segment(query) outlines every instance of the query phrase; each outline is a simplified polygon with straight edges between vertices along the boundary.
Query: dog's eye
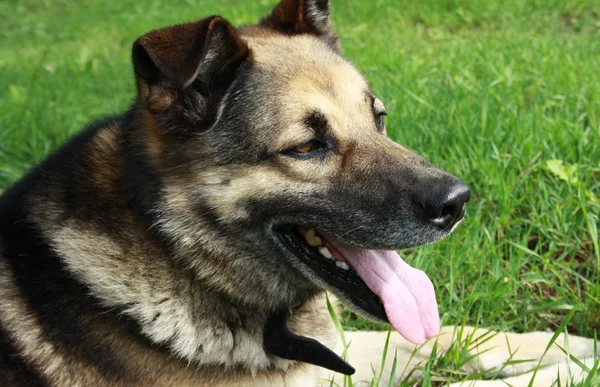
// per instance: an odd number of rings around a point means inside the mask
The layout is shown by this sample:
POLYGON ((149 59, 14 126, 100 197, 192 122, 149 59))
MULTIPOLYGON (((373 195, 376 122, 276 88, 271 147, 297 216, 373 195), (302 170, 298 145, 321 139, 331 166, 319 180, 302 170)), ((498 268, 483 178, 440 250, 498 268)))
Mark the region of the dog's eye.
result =
POLYGON ((377 128, 379 133, 383 133, 385 130, 385 120, 384 118, 387 114, 385 107, 382 101, 378 97, 373 97, 373 110, 376 122, 377 128))
POLYGON ((385 130, 385 116, 387 116, 387 114, 384 110, 383 112, 376 113, 376 120, 377 126, 379 133, 383 133, 385 130))
POLYGON ((284 153, 288 155, 299 157, 307 157, 313 154, 317 153, 317 151, 323 150, 327 149, 327 145, 320 141, 315 139, 305 141, 292 149, 290 149, 284 153))
POLYGON ((316 142, 314 140, 310 140, 310 141, 304 143, 297 147, 294 151, 297 153, 305 154, 313 150, 315 146, 316 142))

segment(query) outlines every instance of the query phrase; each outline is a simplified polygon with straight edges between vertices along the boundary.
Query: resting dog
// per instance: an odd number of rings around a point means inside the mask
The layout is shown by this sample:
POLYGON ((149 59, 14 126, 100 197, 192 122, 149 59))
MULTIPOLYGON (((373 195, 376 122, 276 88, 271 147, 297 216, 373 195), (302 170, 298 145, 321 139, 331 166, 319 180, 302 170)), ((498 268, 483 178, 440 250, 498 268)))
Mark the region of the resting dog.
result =
POLYGON ((259 24, 236 29, 219 16, 149 32, 133 44, 132 57, 138 95, 128 112, 88 127, 6 192, 0 200, 0 376, 2 385, 174 386, 179 385, 316 385, 322 368, 351 375, 354 368, 334 353, 337 337, 322 299, 327 290, 348 306, 373 320, 390 323, 407 340, 418 345, 439 334, 439 319, 433 287, 426 274, 407 265, 394 250, 436 241, 448 235, 462 218, 470 193, 466 185, 385 137, 385 107, 354 67, 342 57, 331 24, 327 0, 284 0, 259 24))

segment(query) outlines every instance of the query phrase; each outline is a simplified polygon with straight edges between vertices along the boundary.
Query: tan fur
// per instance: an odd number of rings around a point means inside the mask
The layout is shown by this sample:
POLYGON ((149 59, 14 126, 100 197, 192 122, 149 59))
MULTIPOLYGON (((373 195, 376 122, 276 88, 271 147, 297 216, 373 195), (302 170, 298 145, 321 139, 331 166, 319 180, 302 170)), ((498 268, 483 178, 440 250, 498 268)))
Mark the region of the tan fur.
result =
POLYGON ((93 143, 89 143, 90 153, 90 161, 95 164, 92 169, 93 171, 92 179, 99 189, 110 192, 114 192, 120 184, 119 180, 120 176, 117 172, 117 167, 114 163, 108 167, 106 165, 107 161, 115 159, 118 153, 118 127, 114 124, 100 130, 93 143))
POLYGON ((302 135, 310 134, 301 122, 307 111, 316 110, 323 112, 332 125, 335 135, 343 140, 363 140, 376 137, 376 132, 370 104, 366 96, 370 90, 365 80, 351 64, 339 56, 323 42, 310 36, 285 37, 281 36, 266 37, 248 37, 247 41, 254 54, 257 66, 267 73, 281 96, 282 103, 285 107, 285 115, 292 124, 278 142, 280 150, 303 139, 302 135), (368 127, 373 129, 370 137, 368 127))
MULTIPOLYGON (((146 146, 152 158, 153 162, 157 163, 161 160, 164 153, 166 149, 166 143, 167 139, 163 132, 160 129, 155 121, 154 117, 146 111, 142 115, 142 120, 144 121, 146 146)), ((161 99, 162 102, 166 99, 161 99)))
POLYGON ((0 296, 3 306, 0 310, 0 319, 3 323, 4 328, 15 338, 15 344, 19 351, 25 355, 33 365, 40 369, 42 374, 52 380, 58 385, 83 385, 96 384, 103 379, 95 373, 93 369, 80 368, 75 364, 76 360, 67 358, 61 354, 61 350, 45 339, 40 325, 35 316, 31 315, 21 300, 21 296, 17 293, 15 284, 11 278, 4 273, 8 272, 4 264, 0 261, 0 296), (66 369, 78 371, 71 373, 65 371, 66 369))
MULTIPOLYGON (((264 386, 298 386, 315 385, 317 372, 316 367, 307 365, 293 365, 287 361, 279 361, 275 369, 271 369, 272 363, 265 359, 263 365, 257 365, 253 373, 238 372, 228 366, 219 366, 196 368, 174 358, 156 354, 132 340, 124 333, 107 326, 96 333, 113 342, 124 366, 132 371, 132 381, 108 380, 79 359, 63 356, 60 348, 56 348, 44 335, 38 322, 34 316, 30 316, 19 295, 14 293, 16 288, 9 277, 4 274, 0 274, 0 295, 4 301, 0 314, 5 328, 16 337, 19 350, 56 386, 146 386, 150 384, 160 386, 245 386, 249 385, 264 386)), ((336 338, 332 323, 324 307, 324 299, 314 304, 307 304, 296 310, 291 316, 290 327, 294 332, 322 341, 333 348, 336 338), (306 326, 307 321, 312 321, 315 325, 306 326)), ((116 281, 111 280, 110 289, 94 290, 97 294, 107 293, 118 299, 111 300, 113 305, 124 300, 139 300, 141 295, 132 295, 125 286, 118 286, 118 278, 104 269, 95 268, 90 271, 97 275, 110 274, 116 281)), ((242 337, 236 344, 239 356, 245 359, 255 358, 259 352, 251 342, 256 333, 249 333, 247 337, 242 337)), ((227 347, 211 338, 208 331, 191 323, 189 328, 202 330, 191 333, 184 340, 197 341, 196 333, 201 333, 206 340, 210 340, 216 354, 224 355, 228 353, 227 347)), ((190 307, 172 305, 171 313, 189 313, 190 307)), ((181 323, 181 316, 174 315, 173 322, 181 323)), ((5 273, 4 267, 0 266, 0 273, 5 273)), ((127 311, 128 315, 137 311, 127 311)), ((228 355, 235 357, 235 352, 228 355)), ((150 335, 154 332, 146 332, 150 335)))

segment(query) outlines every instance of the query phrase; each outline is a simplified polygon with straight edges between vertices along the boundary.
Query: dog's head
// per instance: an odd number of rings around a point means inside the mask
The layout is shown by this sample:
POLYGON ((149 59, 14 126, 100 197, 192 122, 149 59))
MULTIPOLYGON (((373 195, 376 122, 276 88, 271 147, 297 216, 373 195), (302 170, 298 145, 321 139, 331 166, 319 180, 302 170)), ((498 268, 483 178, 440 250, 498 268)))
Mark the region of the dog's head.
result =
POLYGON ((454 176, 440 170, 386 137, 384 104, 359 73, 341 54, 331 24, 328 0, 284 0, 258 25, 235 28, 219 16, 149 32, 136 41, 132 52, 139 93, 137 115, 143 123, 132 140, 149 161, 156 196, 151 207, 157 228, 170 240, 177 254, 196 270, 199 277, 242 301, 274 308, 289 305, 322 289, 329 289, 362 313, 379 320, 388 320, 408 338, 419 343, 437 331, 437 309, 423 304, 436 304, 431 283, 423 273, 409 267, 393 251, 439 240, 450 233, 462 218, 470 190, 454 176))

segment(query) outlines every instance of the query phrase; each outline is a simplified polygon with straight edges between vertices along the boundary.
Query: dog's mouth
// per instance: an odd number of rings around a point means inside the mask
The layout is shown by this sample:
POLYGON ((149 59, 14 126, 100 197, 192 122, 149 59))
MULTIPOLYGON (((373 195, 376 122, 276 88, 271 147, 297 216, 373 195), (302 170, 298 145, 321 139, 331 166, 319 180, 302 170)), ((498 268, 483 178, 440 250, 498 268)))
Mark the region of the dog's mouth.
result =
POLYGON ((363 249, 358 247, 351 246, 315 229, 301 226, 284 226, 276 229, 275 233, 282 245, 296 257, 335 293, 352 304, 360 312, 366 313, 370 317, 383 322, 389 322, 406 339, 416 344, 420 344, 439 333, 439 315, 433 285, 425 273, 410 266, 403 260, 396 251, 363 249))

